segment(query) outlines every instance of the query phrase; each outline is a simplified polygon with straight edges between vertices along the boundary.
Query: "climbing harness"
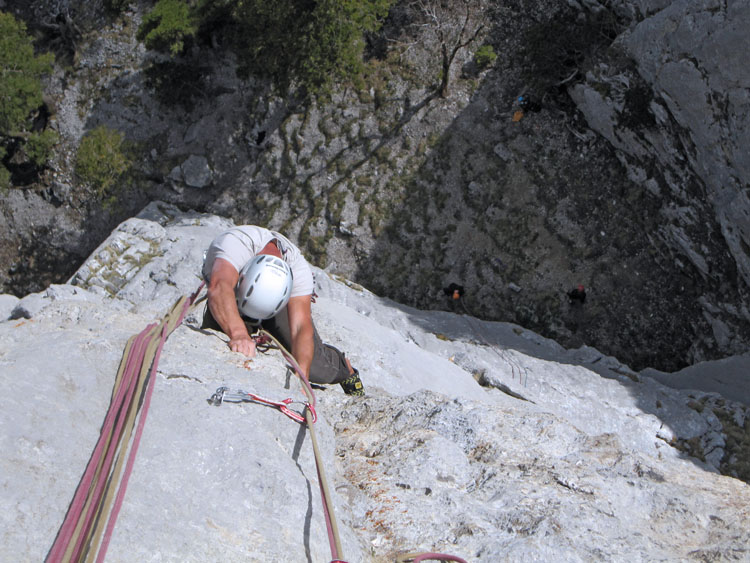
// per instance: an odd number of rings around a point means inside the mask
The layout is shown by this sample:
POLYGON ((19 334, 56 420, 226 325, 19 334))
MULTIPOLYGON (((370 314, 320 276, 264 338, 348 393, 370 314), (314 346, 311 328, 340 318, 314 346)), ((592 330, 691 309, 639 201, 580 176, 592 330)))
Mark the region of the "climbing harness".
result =
POLYGON ((109 408, 98 440, 55 541, 46 558, 47 563, 103 561, 120 511, 141 438, 152 396, 160 354, 167 338, 184 319, 191 307, 197 304, 196 299, 203 286, 203 283, 191 297, 182 296, 160 323, 149 324, 141 333, 130 338, 126 346, 115 381, 109 408))

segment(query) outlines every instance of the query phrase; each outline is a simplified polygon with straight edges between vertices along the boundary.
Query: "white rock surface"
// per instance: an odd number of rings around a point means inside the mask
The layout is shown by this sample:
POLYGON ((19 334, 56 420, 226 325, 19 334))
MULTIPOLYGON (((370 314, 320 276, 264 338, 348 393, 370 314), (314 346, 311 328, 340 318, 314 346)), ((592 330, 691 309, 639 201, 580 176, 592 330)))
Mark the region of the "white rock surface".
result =
POLYGON ((20 299, 12 295, 6 294, 0 294, 0 319, 6 320, 10 317, 12 312, 18 303, 20 299))
MULTIPOLYGON (((700 393, 666 387, 591 349, 568 350, 516 326, 446 313, 425 313, 379 298, 361 287, 317 271, 319 300, 313 309, 318 329, 327 341, 346 350, 364 378, 366 398, 346 397, 338 387, 317 390, 319 419, 316 430, 326 464, 347 562, 390 562, 399 551, 431 550, 452 553, 471 561, 557 561, 750 560, 750 490, 745 482, 717 474, 725 446, 722 423, 709 408, 695 410, 700 393), (687 456, 670 445, 690 438, 706 446, 704 462, 687 456)), ((303 397, 275 352, 248 361, 229 350, 220 334, 199 329, 200 309, 170 336, 162 356, 148 423, 106 561, 329 561, 330 555, 308 431, 273 409, 255 404, 210 405, 207 400, 221 384, 274 398, 303 397)), ((160 316, 181 295, 196 289, 204 246, 230 223, 217 217, 186 213, 156 202, 135 219, 124 222, 67 284, 24 299, 25 318, 0 322, 0 444, 4 453, 0 461, 0 561, 40 561, 50 548, 99 433, 126 338, 160 316)), ((730 401, 740 424, 747 420, 745 407, 730 401)))
POLYGON ((746 405, 750 405, 750 353, 710 362, 703 362, 683 369, 674 373, 665 373, 650 369, 646 369, 643 373, 665 385, 678 389, 691 389, 711 393, 716 393, 746 405))

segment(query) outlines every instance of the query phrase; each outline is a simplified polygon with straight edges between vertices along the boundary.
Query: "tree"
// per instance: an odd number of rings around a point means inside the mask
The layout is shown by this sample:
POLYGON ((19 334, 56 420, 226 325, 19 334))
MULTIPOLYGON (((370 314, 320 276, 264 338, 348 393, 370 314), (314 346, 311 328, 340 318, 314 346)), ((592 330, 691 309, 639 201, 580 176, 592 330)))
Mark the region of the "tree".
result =
POLYGON ((42 89, 41 78, 52 71, 53 56, 49 54, 35 56, 31 39, 26 33, 25 24, 16 20, 12 15, 0 12, 0 132, 5 135, 20 135, 26 128, 31 112, 42 105, 42 89))
POLYGON ((439 57, 440 79, 439 91, 442 97, 448 96, 452 67, 460 51, 474 44, 485 30, 488 18, 488 0, 410 0, 408 7, 414 16, 414 23, 410 24, 417 30, 424 49, 439 57))
POLYGON ((276 0, 272 3, 265 0, 250 0, 236 5, 233 15, 236 23, 234 41, 242 73, 271 77, 282 93, 295 86, 306 95, 326 95, 335 81, 357 80, 361 74, 365 33, 377 31, 395 0, 276 0))
POLYGON ((240 2, 225 0, 200 0, 190 3, 185 0, 159 0, 153 12, 147 15, 138 35, 149 48, 178 55, 189 39, 217 44, 221 43, 237 54, 239 75, 268 77, 283 94, 293 88, 306 95, 326 95, 335 81, 356 80, 362 71, 362 54, 364 47, 364 34, 378 29, 394 0, 247 0, 240 2))
MULTIPOLYGON (((43 127, 35 127, 34 118, 43 105, 43 89, 41 78, 52 71, 53 58, 51 54, 35 55, 31 38, 27 35, 24 23, 16 20, 11 14, 0 12, 0 154, 3 158, 3 167, 8 168, 11 160, 26 163, 30 166, 40 166, 45 164, 50 150, 56 139, 52 133, 43 131, 43 127)), ((0 176, 8 184, 11 174, 7 169, 0 176)))
POLYGON ((196 22, 189 5, 181 0, 159 0, 152 11, 145 16, 136 34, 137 39, 144 42, 147 48, 159 51, 168 52, 174 56, 182 53, 188 41, 192 39, 197 30, 196 22))

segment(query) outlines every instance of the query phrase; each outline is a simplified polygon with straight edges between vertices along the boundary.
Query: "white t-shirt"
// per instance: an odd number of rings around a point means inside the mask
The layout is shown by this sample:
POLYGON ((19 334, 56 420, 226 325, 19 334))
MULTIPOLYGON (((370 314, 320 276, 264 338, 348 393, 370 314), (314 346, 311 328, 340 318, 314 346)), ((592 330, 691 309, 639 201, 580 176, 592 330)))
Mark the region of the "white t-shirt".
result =
POLYGON ((309 295, 313 293, 314 285, 311 268, 297 247, 281 234, 261 227, 248 225, 231 228, 214 239, 208 249, 204 261, 202 273, 205 280, 209 281, 215 258, 221 258, 231 263, 238 272, 272 240, 276 239, 284 261, 289 265, 293 275, 293 283, 291 297, 309 295))

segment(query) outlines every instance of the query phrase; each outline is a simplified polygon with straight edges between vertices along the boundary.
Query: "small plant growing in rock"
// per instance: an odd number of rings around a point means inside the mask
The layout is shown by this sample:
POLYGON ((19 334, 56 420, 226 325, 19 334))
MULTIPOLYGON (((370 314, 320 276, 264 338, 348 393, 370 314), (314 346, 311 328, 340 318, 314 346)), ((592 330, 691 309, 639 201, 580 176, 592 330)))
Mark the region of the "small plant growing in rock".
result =
POLYGON ((174 56, 181 54, 199 28, 188 4, 179 0, 159 0, 152 11, 145 15, 135 37, 144 42, 147 48, 163 52, 167 52, 174 56))
POLYGON ((99 198, 104 196, 133 164, 127 152, 123 135, 119 132, 100 125, 85 135, 82 140, 76 156, 75 171, 81 181, 93 189, 99 198))
MULTIPOLYGON (((10 186, 10 182, 11 176, 9 170, 3 166, 0 166, 0 194, 8 190, 10 186)), ((5 156, 5 150, 0 146, 0 160, 5 156)))
POLYGON ((497 55, 491 45, 483 45, 475 52, 474 59, 476 65, 479 70, 483 70, 493 65, 497 58, 497 55))
POLYGON ((130 3, 130 0, 105 0, 105 6, 110 10, 116 13, 119 13, 128 7, 130 3))
POLYGON ((56 132, 51 130, 45 130, 38 133, 34 133, 29 136, 26 143, 25 152, 31 163, 39 167, 44 166, 51 156, 53 147, 57 144, 59 138, 56 132))

